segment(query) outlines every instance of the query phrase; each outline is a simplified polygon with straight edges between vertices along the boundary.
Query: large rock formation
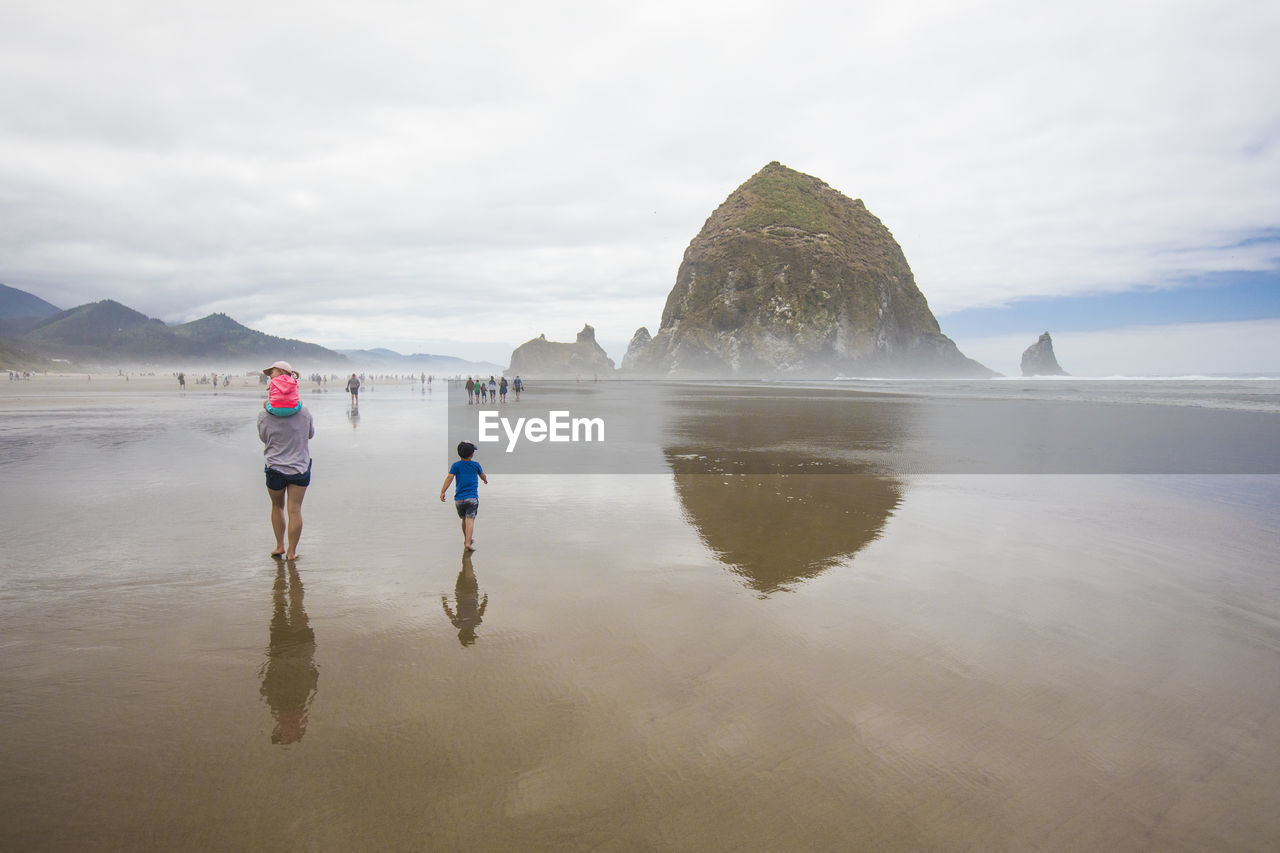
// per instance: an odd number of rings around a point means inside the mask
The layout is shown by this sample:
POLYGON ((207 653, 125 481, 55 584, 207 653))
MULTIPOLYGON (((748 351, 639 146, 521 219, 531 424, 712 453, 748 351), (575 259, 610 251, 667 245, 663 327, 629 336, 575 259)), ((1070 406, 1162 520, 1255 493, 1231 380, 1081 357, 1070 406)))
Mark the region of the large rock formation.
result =
POLYGON ((993 372, 961 354, 953 342, 943 334, 917 286, 902 251, 887 228, 858 200, 851 200, 821 181, 772 162, 741 186, 715 210, 685 252, 675 284, 666 301, 658 335, 628 351, 627 366, 637 373, 654 375, 771 376, 990 376, 993 372))
POLYGON ((512 352, 508 375, 520 374, 523 378, 592 378, 602 375, 611 375, 615 369, 614 363, 596 341, 593 327, 585 324, 574 343, 548 341, 544 334, 521 345, 512 352))
POLYGON ((1054 351, 1050 335, 1047 330, 1040 336, 1038 340, 1024 351, 1021 360, 1021 372, 1024 377, 1037 376, 1066 376, 1070 375, 1059 366, 1054 351))

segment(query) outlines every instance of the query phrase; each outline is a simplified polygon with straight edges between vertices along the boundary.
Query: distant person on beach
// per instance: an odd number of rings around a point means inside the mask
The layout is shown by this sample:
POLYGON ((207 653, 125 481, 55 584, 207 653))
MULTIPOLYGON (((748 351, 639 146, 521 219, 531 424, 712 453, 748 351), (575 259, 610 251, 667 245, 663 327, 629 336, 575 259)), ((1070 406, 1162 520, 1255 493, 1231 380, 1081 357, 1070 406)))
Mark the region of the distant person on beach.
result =
POLYGON ((498 385, 493 376, 491 375, 488 385, 488 394, 490 402, 497 402, 498 385))
POLYGON ((501 379, 499 385, 500 402, 504 403, 506 402, 509 386, 505 374, 501 379))
POLYGON ((479 463, 472 458, 476 449, 470 442, 463 441, 458 444, 457 451, 460 459, 451 466, 440 491, 440 501, 445 503, 447 488, 456 479, 454 498, 456 510, 461 521, 465 552, 475 550, 474 527, 479 505, 478 494, 478 485, 481 480, 487 485, 487 477, 479 463))
MULTIPOLYGON (((308 440, 314 436, 314 424, 310 411, 299 405, 299 410, 290 417, 271 416, 265 408, 259 412, 257 420, 258 433, 264 446, 266 486, 271 500, 270 519, 277 546, 270 556, 292 560, 297 558, 297 548, 303 525, 301 509, 311 477, 311 459, 308 440), (284 544, 287 531, 288 547, 284 544)), ((284 373, 293 373, 286 362, 277 362, 262 372, 273 379, 284 373)))
POLYGON ((464 386, 468 396, 468 403, 470 406, 473 402, 474 396, 474 383, 471 377, 468 377, 464 386))
POLYGON ((352 373, 346 384, 346 389, 351 395, 351 402, 353 406, 358 405, 358 396, 360 385, 361 384, 355 373, 352 373))
POLYGON ((179 372, 177 377, 179 384, 181 390, 185 390, 186 386, 185 377, 184 373, 179 372))
POLYGON ((264 408, 269 414, 279 417, 289 417, 298 413, 301 409, 298 387, 299 374, 285 361, 277 361, 268 370, 278 369, 269 381, 268 388, 268 399, 264 403, 264 408))
POLYGON ((516 375, 513 382, 513 388, 515 395, 515 399, 518 403, 520 399, 520 395, 523 389, 523 383, 520 376, 516 375))

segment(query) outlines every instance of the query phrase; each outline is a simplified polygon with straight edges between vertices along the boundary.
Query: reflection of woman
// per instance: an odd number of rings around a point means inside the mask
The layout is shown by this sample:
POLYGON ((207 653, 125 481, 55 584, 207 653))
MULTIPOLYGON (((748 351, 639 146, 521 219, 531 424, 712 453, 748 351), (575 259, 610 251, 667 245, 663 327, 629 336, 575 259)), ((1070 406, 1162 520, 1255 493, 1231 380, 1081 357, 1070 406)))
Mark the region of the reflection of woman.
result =
POLYGON ((274 608, 270 624, 268 657, 260 672, 263 681, 260 692, 270 707, 276 723, 271 736, 272 743, 290 744, 299 741, 305 733, 309 705, 317 690, 318 670, 314 662, 315 638, 303 606, 303 587, 294 562, 280 564, 273 592, 274 608))
POLYGON ((450 609, 446 596, 442 596, 442 605, 445 613, 458 632, 459 641, 464 647, 475 642, 475 629, 480 624, 487 605, 487 594, 480 598, 478 584, 472 565, 472 552, 466 551, 462 557, 462 568, 457 578, 455 589, 456 611, 450 609))

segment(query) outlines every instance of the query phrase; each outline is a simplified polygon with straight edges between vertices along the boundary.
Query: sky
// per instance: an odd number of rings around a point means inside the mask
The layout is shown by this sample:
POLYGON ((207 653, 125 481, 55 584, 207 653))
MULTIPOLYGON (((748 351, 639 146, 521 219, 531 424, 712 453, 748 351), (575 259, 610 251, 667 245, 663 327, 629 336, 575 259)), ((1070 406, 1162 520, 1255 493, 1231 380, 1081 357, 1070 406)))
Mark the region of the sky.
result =
POLYGON ((343 349, 379 347, 507 362, 512 347, 539 334, 567 341, 587 322, 616 361, 639 325, 655 333, 685 247, 726 195, 774 159, 865 202, 895 235, 945 333, 993 370, 1016 372, 1021 351, 1047 329, 1066 370, 1097 375, 1160 371, 1162 352, 1195 374, 1280 371, 1280 5, 1273 2, 902 2, 522 2, 458 3, 4 0, 0 4, 0 280, 65 308, 109 298, 173 323, 220 311, 257 330, 343 349))

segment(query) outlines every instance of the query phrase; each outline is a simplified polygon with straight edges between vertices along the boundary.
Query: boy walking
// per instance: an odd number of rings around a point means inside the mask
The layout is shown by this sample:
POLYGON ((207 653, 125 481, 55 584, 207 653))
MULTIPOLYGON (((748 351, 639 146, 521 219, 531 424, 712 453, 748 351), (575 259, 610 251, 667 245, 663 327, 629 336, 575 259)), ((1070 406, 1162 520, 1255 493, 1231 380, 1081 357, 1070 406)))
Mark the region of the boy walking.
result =
POLYGON ((456 510, 461 521, 465 551, 475 551, 475 544, 473 538, 474 527, 478 509, 478 482, 483 481, 487 486, 488 480, 479 463, 472 459, 476 449, 473 444, 463 441, 456 447, 460 460, 453 463, 442 485, 440 496, 441 502, 445 502, 447 489, 451 482, 456 481, 454 498, 456 510))

